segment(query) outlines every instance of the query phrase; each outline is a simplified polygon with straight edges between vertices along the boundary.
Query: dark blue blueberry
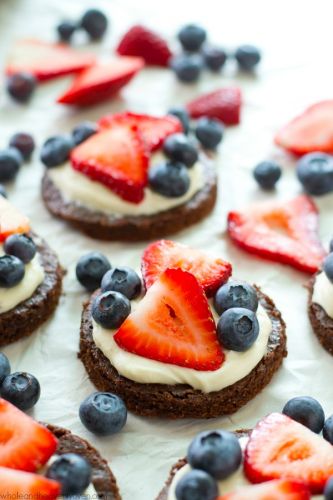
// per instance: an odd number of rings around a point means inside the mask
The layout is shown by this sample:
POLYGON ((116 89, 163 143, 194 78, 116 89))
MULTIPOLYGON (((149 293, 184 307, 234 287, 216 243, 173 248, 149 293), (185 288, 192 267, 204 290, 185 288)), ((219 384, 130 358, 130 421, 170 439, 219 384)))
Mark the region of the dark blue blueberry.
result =
POLYGON ((192 167, 196 163, 198 159, 198 151, 194 142, 190 139, 183 133, 176 133, 168 136, 164 142, 163 146, 163 150, 166 156, 173 161, 182 163, 188 167, 192 167))
POLYGON ((107 18, 103 12, 97 9, 88 9, 84 14, 81 20, 80 24, 82 28, 86 31, 92 40, 97 40, 102 38, 107 28, 108 22, 107 18))
POLYGON ((27 264, 33 259, 36 254, 37 249, 35 244, 33 240, 28 236, 24 234, 13 234, 8 237, 5 241, 4 246, 4 250, 6 254, 12 255, 20 259, 23 263, 27 264))
POLYGON ((36 404, 40 397, 40 385, 37 379, 33 375, 23 372, 15 372, 5 377, 0 388, 1 397, 5 399, 23 411, 31 409, 36 404))
POLYGON ((202 71, 203 67, 203 61, 201 56, 196 54, 190 55, 186 54, 182 54, 172 58, 170 65, 179 80, 185 83, 192 83, 198 81, 202 71))
POLYGON ((131 268, 126 266, 119 266, 111 269, 104 275, 101 284, 102 292, 109 291, 113 291, 118 292, 126 296, 130 300, 136 298, 141 292, 142 285, 141 280, 137 273, 131 268))
POLYGON ((72 135, 75 145, 77 145, 83 142, 91 136, 97 132, 98 128, 96 123, 88 121, 86 121, 81 123, 74 128, 72 132, 72 135))
POLYGON ((93 433, 99 435, 110 435, 121 431, 126 423, 127 417, 127 409, 122 399, 116 395, 106 392, 94 392, 83 401, 80 406, 79 413, 81 421, 86 428, 93 433))
POLYGON ((311 397, 305 396, 295 397, 289 400, 285 405, 283 409, 282 413, 288 416, 294 420, 307 427, 311 430, 316 433, 320 433, 323 428, 325 420, 325 417, 323 409, 319 402, 315 399, 311 397))
POLYGON ((227 310, 235 307, 248 309, 255 312, 258 307, 258 299, 256 291, 251 285, 244 281, 236 280, 229 280, 228 282, 220 287, 217 292, 214 299, 214 306, 216 311, 220 315, 227 310))
POLYGON ((194 469, 184 475, 179 481, 176 486, 175 495, 177 500, 216 500, 218 496, 218 486, 215 480, 210 475, 203 471, 194 469))
POLYGON ((10 181, 14 179, 18 173, 19 169, 23 162, 23 158, 20 152, 15 148, 11 147, 4 150, 0 151, 0 182, 6 182, 10 181))
POLYGON ((245 71, 252 71, 257 65, 261 59, 261 53, 257 47, 250 45, 243 45, 238 47, 235 53, 235 57, 240 68, 245 71))
POLYGON ((220 344, 226 349, 241 352, 248 350, 253 345, 259 334, 259 324, 255 312, 248 309, 238 307, 234 307, 225 311, 220 318, 217 325, 217 334, 220 344))
POLYGON ((263 161, 257 165, 254 169, 253 174, 255 179, 261 188, 265 190, 272 190, 282 175, 282 171, 280 166, 274 162, 270 161, 263 161))
POLYGON ((305 191, 313 195, 323 195, 333 191, 333 156, 323 153, 315 152, 304 155, 297 163, 297 176, 305 191))
POLYGON ((92 308, 92 316, 95 322, 102 326, 103 328, 112 329, 119 328, 131 312, 131 304, 127 297, 118 292, 110 291, 106 291, 95 298, 92 308))
POLYGON ((42 146, 41 155, 41 160, 46 167, 49 168, 55 167, 62 164, 68 160, 71 151, 74 146, 73 140, 70 136, 64 135, 62 136, 57 136, 49 138, 42 146))
POLYGON ((7 192, 5 188, 1 183, 0 186, 0 196, 4 196, 2 197, 6 198, 8 197, 7 192))
POLYGON ((57 32, 60 40, 64 42, 69 42, 71 39, 74 33, 77 28, 77 24, 72 21, 68 20, 63 20, 57 27, 57 32))
POLYGON ((35 89, 37 84, 37 80, 32 74, 28 73, 16 73, 9 77, 7 81, 7 90, 11 97, 17 101, 23 103, 27 102, 31 97, 35 89))
POLYGON ((93 291, 100 287, 102 278, 105 274, 111 267, 111 265, 109 261, 102 253, 94 251, 81 256, 76 266, 76 276, 79 282, 89 291, 93 291))
POLYGON ((25 267, 23 262, 18 258, 14 256, 10 255, 4 255, 0 257, 0 287, 5 288, 9 288, 13 287, 19 283, 23 278, 25 274, 25 267))
POLYGON ((0 352, 0 384, 3 382, 4 378, 10 374, 11 369, 9 361, 6 355, 5 354, 0 352))
POLYGON ((333 284, 333 253, 331 253, 324 259, 323 264, 323 270, 325 273, 330 282, 332 282, 333 284))
POLYGON ((35 143, 33 138, 30 134, 24 133, 17 133, 11 137, 9 144, 9 146, 18 149, 24 159, 25 160, 29 160, 33 151, 35 147, 35 143))
POLYGON ((59 456, 48 468, 46 472, 46 477, 59 482, 61 486, 61 496, 79 495, 83 493, 89 485, 91 481, 92 471, 90 463, 82 456, 74 453, 66 453, 59 456))
POLYGON ((192 468, 203 470, 209 474, 214 478, 218 480, 225 479, 238 469, 242 460, 242 451, 238 439, 233 433, 220 430, 203 432, 197 435, 192 442, 189 447, 187 455, 187 459, 192 468))
POLYGON ((149 169, 149 185, 152 190, 166 197, 175 198, 183 196, 188 190, 190 186, 190 179, 187 168, 183 163, 177 163, 165 162, 167 163, 156 164, 149 169))
POLYGON ((204 148, 214 150, 221 141, 223 137, 224 130, 224 126, 219 120, 206 117, 204 117, 199 119, 196 125, 195 130, 195 134, 197 138, 200 142, 204 148))
POLYGON ((324 490, 324 500, 333 500, 333 477, 331 476, 326 483, 324 490))
POLYGON ((178 38, 182 46, 185 51, 195 52, 199 51, 207 36, 206 30, 199 26, 195 24, 189 24, 182 27, 178 34, 178 38))
POLYGON ((332 415, 326 419, 324 424, 323 431, 323 437, 332 444, 333 444, 333 415, 332 415))
POLYGON ((177 117, 180 121, 182 123, 184 134, 188 134, 188 133, 190 129, 190 119, 189 114, 185 108, 181 107, 174 107, 169 109, 168 114, 177 117))
POLYGON ((227 59, 227 55, 224 49, 216 46, 205 45, 202 50, 202 54, 204 59, 205 65, 211 70, 215 72, 220 71, 224 65, 227 59))

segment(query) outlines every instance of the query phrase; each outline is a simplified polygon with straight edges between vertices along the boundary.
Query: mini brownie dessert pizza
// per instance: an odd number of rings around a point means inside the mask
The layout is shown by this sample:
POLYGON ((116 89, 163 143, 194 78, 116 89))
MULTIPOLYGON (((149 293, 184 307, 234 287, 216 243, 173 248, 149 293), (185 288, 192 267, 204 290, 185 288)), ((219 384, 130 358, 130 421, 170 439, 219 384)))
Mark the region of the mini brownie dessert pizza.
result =
POLYGON ((332 442, 333 418, 329 417, 326 421, 322 407, 316 400, 310 397, 296 397, 287 402, 282 413, 272 413, 260 420, 252 431, 241 430, 232 433, 219 429, 200 433, 193 440, 188 449, 186 458, 179 460, 172 468, 164 487, 155 500, 185 500, 193 498, 197 500, 288 500, 331 499, 333 490, 333 451, 332 442), (323 430, 323 436, 318 434, 323 430))
POLYGON ((215 168, 207 155, 199 151, 196 143, 182 132, 183 128, 179 119, 170 115, 161 117, 124 113, 102 117, 98 124, 84 123, 73 130, 73 137, 60 136, 49 139, 43 146, 41 158, 47 169, 42 182, 42 196, 47 207, 52 214, 65 220, 94 238, 109 240, 122 240, 133 241, 157 238, 180 230, 199 221, 212 211, 216 200, 217 184, 215 168))
POLYGON ((144 252, 141 264, 144 291, 140 291, 141 286, 135 286, 140 280, 138 274, 127 268, 111 268, 102 279, 101 286, 84 306, 81 325, 80 356, 92 381, 99 390, 114 392, 124 400, 129 410, 140 415, 173 418, 210 418, 233 413, 249 401, 266 386, 286 355, 285 324, 274 304, 259 288, 238 280, 228 280, 231 274, 231 265, 220 258, 215 258, 203 252, 169 240, 160 240, 149 245, 144 252))
POLYGON ((1 246, 0 257, 0 346, 4 346, 30 334, 34 331, 51 316, 58 302, 61 292, 62 278, 63 272, 59 264, 57 257, 44 240, 31 231, 29 220, 7 201, 4 197, 0 195, 0 242, 1 246))
POLYGON ((96 450, 88 442, 65 429, 51 425, 45 425, 37 422, 7 401, 0 398, 0 494, 12 498, 41 498, 49 500, 64 498, 99 498, 113 500, 121 499, 115 479, 107 463, 96 450))

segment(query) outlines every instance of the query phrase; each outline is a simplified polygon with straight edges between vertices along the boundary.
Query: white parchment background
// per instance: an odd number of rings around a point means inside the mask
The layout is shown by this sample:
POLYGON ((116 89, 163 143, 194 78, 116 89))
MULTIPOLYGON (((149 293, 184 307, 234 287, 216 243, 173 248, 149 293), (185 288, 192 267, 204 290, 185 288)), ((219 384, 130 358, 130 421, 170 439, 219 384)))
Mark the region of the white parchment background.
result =
MULTIPOLYGON (((264 262, 240 252, 229 243, 225 235, 226 212, 266 196, 257 189, 251 175, 251 169, 257 162, 271 155, 281 156, 272 143, 273 134, 282 123, 314 101, 332 97, 332 1, 312 1, 216 0, 196 1, 110 0, 80 1, 58 0, 0 0, 0 55, 2 62, 12 42, 19 36, 36 36, 52 40, 56 23, 63 17, 74 17, 93 4, 107 11, 111 20, 111 28, 103 44, 91 48, 107 56, 123 31, 134 22, 145 22, 171 38, 181 23, 198 21, 207 27, 213 41, 232 47, 240 43, 252 42, 264 48, 264 59, 257 78, 236 76, 235 69, 231 63, 222 76, 205 75, 199 85, 185 86, 176 82, 171 72, 160 70, 145 70, 122 92, 122 99, 80 112, 54 104, 55 98, 70 83, 70 77, 40 86, 29 106, 18 106, 6 98, 1 81, 0 112, 0 148, 5 146, 11 134, 19 130, 31 131, 40 145, 48 136, 69 130, 83 119, 97 119, 102 113, 127 109, 139 111, 162 113, 172 105, 181 104, 194 95, 225 85, 236 84, 243 88, 245 101, 241 126, 227 130, 218 161, 220 183, 218 204, 213 214, 202 223, 177 235, 177 240, 231 259, 236 276, 258 283, 275 300, 287 323, 289 356, 271 384, 262 394, 231 418, 203 421, 171 422, 138 418, 130 415, 125 429, 117 436, 99 439, 87 432, 78 419, 78 405, 93 389, 77 356, 81 303, 87 297, 74 277, 75 264, 81 254, 92 249, 99 249, 107 254, 112 263, 137 267, 144 244, 97 243, 51 217, 42 205, 39 194, 39 186, 42 169, 36 154, 32 163, 23 167, 15 184, 9 188, 10 199, 30 216, 35 230, 46 238, 59 255, 61 262, 68 272, 64 282, 64 292, 56 315, 32 337, 5 349, 14 370, 27 370, 36 375, 42 384, 42 396, 32 414, 38 419, 67 427, 91 441, 110 462, 124 499, 146 500, 153 499, 161 487, 171 464, 184 453, 191 436, 200 430, 222 426, 228 429, 252 426, 261 415, 281 408, 286 400, 295 395, 308 394, 319 398, 328 414, 333 413, 333 360, 320 346, 312 334, 306 314, 306 275, 277 264, 264 262)), ((293 162, 280 157, 285 169, 276 196, 281 198, 295 195, 301 191, 294 175, 293 162)), ((332 214, 333 194, 317 200, 321 211, 321 234, 326 243, 333 234, 332 214)))

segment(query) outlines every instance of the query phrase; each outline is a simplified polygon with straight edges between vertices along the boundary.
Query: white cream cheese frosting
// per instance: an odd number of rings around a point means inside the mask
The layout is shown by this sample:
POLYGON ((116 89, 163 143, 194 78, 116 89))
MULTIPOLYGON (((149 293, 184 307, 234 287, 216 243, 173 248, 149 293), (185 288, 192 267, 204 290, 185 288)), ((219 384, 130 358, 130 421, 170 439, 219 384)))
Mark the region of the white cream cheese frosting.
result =
POLYGON ((313 290, 312 302, 317 304, 321 306, 325 311, 328 316, 333 319, 333 283, 330 282, 326 275, 324 271, 323 271, 316 276, 314 285, 313 290))

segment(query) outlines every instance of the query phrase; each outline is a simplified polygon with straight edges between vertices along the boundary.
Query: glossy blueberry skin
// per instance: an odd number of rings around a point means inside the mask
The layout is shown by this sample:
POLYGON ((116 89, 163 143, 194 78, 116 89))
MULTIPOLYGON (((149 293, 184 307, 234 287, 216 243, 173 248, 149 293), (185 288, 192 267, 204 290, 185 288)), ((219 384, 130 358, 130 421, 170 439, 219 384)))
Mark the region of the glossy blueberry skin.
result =
POLYGON ((21 154, 17 149, 13 147, 8 148, 0 151, 0 182, 5 182, 12 181, 16 177, 23 162, 23 158, 21 154))
POLYGON ((91 136, 97 132, 98 128, 96 123, 88 121, 86 121, 79 124, 73 129, 72 134, 73 140, 75 145, 79 145, 91 136))
POLYGON ((28 236, 24 234, 13 234, 8 237, 5 241, 4 246, 4 250, 6 254, 12 255, 16 257, 26 264, 30 262, 35 256, 37 251, 36 246, 33 240, 28 236))
POLYGON ((333 156, 319 152, 315 152, 304 155, 297 163, 297 176, 303 187, 306 192, 312 195, 316 195, 318 196, 326 194, 333 191, 333 156))
POLYGON ((224 127, 222 123, 218 120, 212 118, 204 117, 199 119, 196 125, 195 130, 195 134, 197 138, 204 148, 212 150, 215 150, 218 145, 222 140, 224 131, 224 127))
POLYGON ((212 71, 216 72, 220 71, 225 64, 227 59, 227 55, 224 49, 216 46, 205 45, 202 50, 202 54, 204 59, 205 65, 212 71))
POLYGON ((325 420, 324 412, 322 407, 318 401, 311 397, 305 396, 295 397, 289 400, 285 405, 282 411, 282 413, 288 416, 294 420, 309 428, 311 430, 316 433, 320 433, 323 428, 325 420))
POLYGON ((64 135, 60 135, 49 138, 43 145, 40 158, 43 164, 48 168, 56 167, 62 164, 68 160, 71 151, 74 146, 73 140, 70 136, 64 135))
POLYGON ((35 77, 31 74, 22 72, 23 73, 17 73, 10 76, 7 81, 7 91, 13 99, 21 103, 26 103, 31 97, 37 85, 37 81, 35 77))
POLYGON ((92 307, 92 316, 95 322, 107 329, 114 329, 119 328, 131 312, 131 304, 127 297, 118 292, 110 291, 106 291, 99 295, 95 298, 92 307))
POLYGON ((216 500, 218 496, 218 486, 215 480, 210 475, 203 471, 199 470, 193 469, 182 477, 177 484, 175 494, 177 500, 216 500))
POLYGON ((280 166, 274 162, 270 161, 265 161, 258 164, 254 169, 253 174, 255 179, 261 188, 265 190, 271 190, 275 188, 276 184, 282 175, 282 171, 280 166))
POLYGON ((14 256, 10 255, 4 255, 0 257, 0 287, 5 288, 9 288, 13 287, 19 283, 23 278, 25 274, 25 268, 24 264, 21 260, 14 256))
POLYGON ((168 198, 175 198, 183 196, 188 190, 190 186, 190 178, 186 166, 181 163, 174 163, 168 162, 166 163, 157 164, 150 168, 148 175, 149 185, 152 190, 168 198))
POLYGON ((88 430, 97 435, 105 436, 114 434, 122 430, 127 420, 127 409, 122 399, 115 394, 104 392, 94 392, 81 403, 79 411, 79 416, 83 424, 88 430))
POLYGON ((101 281, 106 272, 112 267, 109 261, 102 253, 93 251, 81 256, 76 266, 76 276, 81 285, 85 287, 89 291, 93 291, 100 287, 101 281))
POLYGON ((88 9, 84 14, 81 20, 80 24, 82 28, 86 31, 92 40, 98 40, 102 38, 107 28, 108 24, 108 20, 104 13, 97 9, 88 9))
POLYGON ((324 490, 324 499, 327 500, 333 500, 333 477, 331 476, 326 483, 324 490))
POLYGON ((331 253, 327 255, 323 262, 323 270, 325 273, 330 282, 332 282, 333 284, 333 253, 331 253))
POLYGON ((0 388, 1 397, 2 397, 23 411, 31 409, 36 404, 40 397, 40 385, 37 379, 31 374, 24 372, 15 372, 5 377, 0 388))
POLYGON ((250 284, 244 281, 236 280, 230 280, 219 288, 214 298, 214 307, 217 313, 220 315, 228 309, 236 307, 248 309, 253 311, 257 311, 258 305, 258 299, 256 291, 250 284))
POLYGON ((323 437, 332 444, 333 444, 333 415, 332 415, 326 419, 324 424, 323 431, 323 437))
POLYGON ((179 107, 173 107, 168 110, 168 114, 177 117, 180 121, 182 123, 183 129, 184 134, 186 135, 189 133, 190 127, 190 119, 189 114, 185 108, 179 107))
POLYGON ((243 352, 249 349, 253 345, 259 334, 259 324, 255 312, 248 309, 235 307, 227 310, 221 315, 217 325, 217 334, 219 342, 225 349, 232 350, 239 352, 243 352))
POLYGON ((193 166, 197 162, 198 158, 198 151, 196 146, 192 140, 188 138, 185 134, 181 133, 173 134, 166 138, 163 145, 163 151, 168 158, 173 161, 182 163, 189 168, 193 166))
POLYGON ((9 375, 11 370, 10 364, 8 359, 6 355, 4 353, 0 352, 0 383, 2 383, 5 377, 9 375))
POLYGON ((25 160, 29 160, 33 151, 34 151, 35 147, 35 143, 33 137, 29 134, 21 132, 22 133, 17 133, 11 137, 9 144, 9 147, 12 147, 17 149, 25 160))
POLYGON ((132 268, 125 266, 119 266, 111 269, 104 275, 101 284, 102 292, 109 291, 115 291, 120 293, 126 296, 130 300, 134 299, 140 295, 142 287, 142 283, 140 278, 136 272, 132 268))
POLYGON ((207 36, 206 30, 200 26, 193 24, 189 24, 182 27, 178 34, 178 38, 184 50, 191 52, 195 52, 199 51, 207 36))
POLYGON ((256 47, 252 45, 243 45, 238 47, 235 53, 235 57, 240 69, 247 71, 251 71, 257 66, 261 59, 261 54, 260 50, 256 47))
POLYGON ((61 492, 62 496, 79 495, 83 493, 89 485, 91 481, 92 471, 90 463, 82 456, 74 453, 67 453, 59 456, 48 468, 46 472, 46 477, 59 482, 61 486, 61 492))
POLYGON ((68 20, 65 20, 60 23, 59 23, 57 27, 57 31, 60 41, 66 42, 70 41, 74 33, 77 28, 77 24, 72 21, 68 20))
POLYGON ((170 63, 171 67, 175 73, 178 79, 184 83, 192 83, 197 82, 201 74, 203 67, 203 60, 201 56, 196 54, 180 54, 180 55, 173 57, 170 63))

